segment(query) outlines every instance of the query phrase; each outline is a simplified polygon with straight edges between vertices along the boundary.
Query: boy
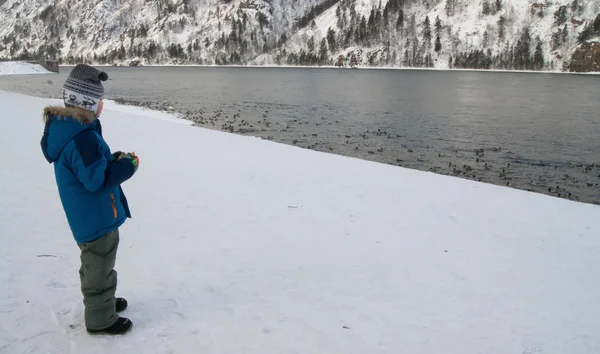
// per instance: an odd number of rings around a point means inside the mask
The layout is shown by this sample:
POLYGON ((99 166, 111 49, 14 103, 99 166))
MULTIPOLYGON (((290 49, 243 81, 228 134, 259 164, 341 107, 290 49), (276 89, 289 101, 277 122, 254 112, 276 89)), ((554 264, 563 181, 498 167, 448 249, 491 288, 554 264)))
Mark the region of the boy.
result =
POLYGON ((104 89, 101 83, 109 78, 107 74, 87 65, 79 64, 73 70, 62 88, 65 107, 50 106, 44 109, 45 128, 41 143, 43 153, 49 163, 54 163, 55 176, 62 205, 74 237, 81 251, 81 267, 79 271, 85 311, 85 324, 89 334, 124 334, 132 328, 132 322, 126 318, 119 317, 117 313, 127 309, 127 300, 115 297, 118 276, 114 269, 119 239, 119 227, 131 216, 126 198, 120 185, 134 175, 140 161, 134 153, 126 154, 119 152, 112 154, 103 137, 99 117, 102 113, 104 89))

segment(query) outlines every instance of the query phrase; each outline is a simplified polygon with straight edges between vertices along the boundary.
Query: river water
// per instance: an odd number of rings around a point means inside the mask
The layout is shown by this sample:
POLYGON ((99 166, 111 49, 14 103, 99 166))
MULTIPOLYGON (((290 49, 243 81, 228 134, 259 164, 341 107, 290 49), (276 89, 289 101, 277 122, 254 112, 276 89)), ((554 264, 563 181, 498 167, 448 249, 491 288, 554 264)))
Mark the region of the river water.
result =
MULTIPOLYGON (((255 136, 301 147, 522 189, 600 205, 600 76, 549 74, 449 71, 256 68, 150 67, 106 67, 110 80, 105 83, 106 98, 158 109, 171 108, 204 127, 255 136)), ((47 97, 61 97, 61 87, 71 69, 65 66, 58 75, 0 76, 0 89, 47 97)))

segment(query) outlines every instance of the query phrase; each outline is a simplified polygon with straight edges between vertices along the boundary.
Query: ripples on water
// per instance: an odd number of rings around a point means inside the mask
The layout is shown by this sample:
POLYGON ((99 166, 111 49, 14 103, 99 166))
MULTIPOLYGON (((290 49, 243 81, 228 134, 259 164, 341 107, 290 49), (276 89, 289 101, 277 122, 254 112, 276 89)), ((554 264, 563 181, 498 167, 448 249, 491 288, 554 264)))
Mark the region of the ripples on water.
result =
MULTIPOLYGON (((107 98, 158 109, 167 109, 170 105, 200 126, 260 137, 301 147, 512 187, 600 205, 600 100, 596 97, 600 89, 600 76, 477 72, 303 69, 155 67, 151 68, 105 68, 111 78, 105 85, 107 98)), ((0 88, 45 97, 60 97, 60 88, 71 68, 63 68, 60 75, 0 76, 0 88)))

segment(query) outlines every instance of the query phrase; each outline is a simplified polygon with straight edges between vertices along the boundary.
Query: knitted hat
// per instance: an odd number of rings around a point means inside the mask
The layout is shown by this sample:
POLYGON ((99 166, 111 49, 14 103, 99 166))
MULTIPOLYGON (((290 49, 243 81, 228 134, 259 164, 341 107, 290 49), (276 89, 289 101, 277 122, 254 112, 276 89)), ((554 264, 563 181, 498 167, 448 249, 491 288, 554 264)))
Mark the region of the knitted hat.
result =
POLYGON ((71 72, 63 87, 63 99, 66 106, 73 106, 80 107, 95 113, 97 109, 99 101, 104 96, 104 90, 102 82, 108 79, 108 74, 85 64, 78 64, 71 72))

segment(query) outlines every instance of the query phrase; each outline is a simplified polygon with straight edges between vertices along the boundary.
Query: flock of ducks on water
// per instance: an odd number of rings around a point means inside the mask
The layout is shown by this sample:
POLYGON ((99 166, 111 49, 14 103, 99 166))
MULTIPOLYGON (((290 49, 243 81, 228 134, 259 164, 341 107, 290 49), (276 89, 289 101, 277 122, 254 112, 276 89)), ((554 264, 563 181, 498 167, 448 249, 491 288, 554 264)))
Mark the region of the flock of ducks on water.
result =
MULTIPOLYGON (((303 122, 297 119, 292 119, 287 124, 269 120, 269 109, 261 111, 262 119, 251 121, 242 118, 241 110, 229 115, 222 109, 215 110, 210 116, 202 109, 184 111, 184 117, 198 126, 220 130, 243 135, 254 135, 267 140, 274 140, 317 151, 336 151, 343 155, 368 159, 395 165, 408 167, 480 181, 503 185, 575 200, 582 199, 576 189, 587 189, 596 195, 600 189, 600 164, 581 164, 562 166, 561 170, 568 168, 575 171, 571 174, 566 173, 561 176, 548 170, 557 170, 559 166, 536 164, 547 169, 540 174, 535 179, 525 180, 517 175, 519 171, 531 167, 526 163, 517 163, 515 167, 509 162, 498 167, 498 154, 504 152, 502 147, 483 148, 467 151, 454 150, 442 153, 436 152, 429 145, 419 150, 408 146, 404 143, 381 146, 381 139, 403 139, 402 135, 379 129, 354 135, 346 134, 334 134, 332 143, 330 133, 319 139, 319 133, 307 133, 294 130, 293 125, 307 125, 312 124, 316 126, 340 124, 338 120, 329 121, 323 116, 320 122, 303 122), (439 163, 444 159, 450 159, 447 166, 439 163), (472 163, 454 163, 458 161, 472 160, 472 163), (490 159, 486 159, 486 153, 495 155, 490 159)), ((171 111, 175 110, 165 102, 157 107, 149 107, 171 111)), ((596 200, 587 201, 600 205, 600 196, 596 196, 596 200)), ((509 150, 508 155, 514 154, 509 150)))

